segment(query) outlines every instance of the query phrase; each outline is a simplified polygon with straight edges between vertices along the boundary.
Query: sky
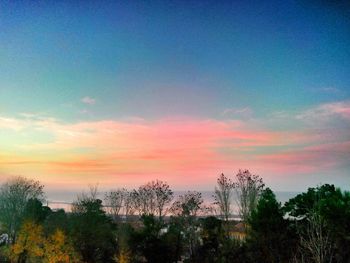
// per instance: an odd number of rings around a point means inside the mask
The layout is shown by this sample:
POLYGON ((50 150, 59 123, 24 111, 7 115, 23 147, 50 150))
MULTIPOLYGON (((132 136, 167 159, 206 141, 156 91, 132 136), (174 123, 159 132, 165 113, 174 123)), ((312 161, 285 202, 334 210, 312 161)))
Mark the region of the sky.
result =
POLYGON ((17 175, 40 180, 50 191, 82 189, 88 185, 98 183, 101 188, 135 187, 155 179, 166 180, 174 190, 212 190, 219 174, 224 173, 232 179, 239 169, 247 169, 263 178, 267 185, 278 191, 299 191, 325 183, 332 183, 345 189, 350 188, 350 5, 344 1, 285 1, 0 1, 0 182, 17 175))

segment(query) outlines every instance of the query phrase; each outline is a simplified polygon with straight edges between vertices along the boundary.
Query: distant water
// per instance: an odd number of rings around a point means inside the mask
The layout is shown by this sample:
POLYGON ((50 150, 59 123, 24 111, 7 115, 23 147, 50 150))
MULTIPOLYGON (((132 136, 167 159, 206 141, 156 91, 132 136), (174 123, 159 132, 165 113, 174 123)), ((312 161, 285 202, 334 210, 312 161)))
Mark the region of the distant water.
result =
MULTIPOLYGON (((70 210, 71 203, 75 200, 77 196, 80 192, 72 191, 51 191, 47 193, 46 198, 50 207, 54 209, 61 208, 66 210, 70 210)), ((300 192, 295 192, 275 191, 276 198, 282 205, 291 198, 295 197, 300 192)), ((204 202, 206 206, 213 204, 214 200, 214 191, 201 191, 204 202)), ((180 195, 187 193, 187 191, 174 191, 174 200, 180 195)), ((99 193, 99 198, 103 199, 105 193, 99 193)), ((237 208, 235 203, 233 201, 233 209, 236 210, 237 208)))

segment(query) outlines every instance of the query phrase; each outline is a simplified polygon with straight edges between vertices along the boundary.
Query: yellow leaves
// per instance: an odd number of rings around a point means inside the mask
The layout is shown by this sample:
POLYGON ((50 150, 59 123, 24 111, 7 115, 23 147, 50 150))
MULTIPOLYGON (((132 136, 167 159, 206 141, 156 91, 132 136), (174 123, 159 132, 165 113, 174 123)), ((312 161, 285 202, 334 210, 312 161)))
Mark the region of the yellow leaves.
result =
POLYGON ((35 224, 34 222, 28 221, 23 224, 21 228, 17 239, 14 245, 10 248, 11 253, 10 257, 11 261, 16 262, 21 259, 22 260, 37 262, 50 263, 75 263, 80 262, 79 258, 72 245, 67 238, 63 231, 57 229, 53 234, 46 238, 44 236, 43 230, 42 226, 35 224))
POLYGON ((44 258, 43 262, 48 263, 66 263, 79 262, 79 258, 77 254, 76 254, 72 245, 67 239, 65 235, 61 230, 57 229, 54 234, 53 234, 48 238, 44 244, 45 257, 44 258))
POLYGON ((127 251, 123 249, 122 248, 117 258, 117 262, 120 263, 127 263, 131 262, 131 259, 129 251, 127 251))
POLYGON ((25 255, 29 258, 33 258, 33 259, 42 257, 44 255, 44 251, 42 247, 44 240, 43 234, 43 230, 42 226, 37 225, 30 221, 24 223, 21 228, 19 232, 18 237, 15 244, 11 247, 11 260, 17 260, 25 255))

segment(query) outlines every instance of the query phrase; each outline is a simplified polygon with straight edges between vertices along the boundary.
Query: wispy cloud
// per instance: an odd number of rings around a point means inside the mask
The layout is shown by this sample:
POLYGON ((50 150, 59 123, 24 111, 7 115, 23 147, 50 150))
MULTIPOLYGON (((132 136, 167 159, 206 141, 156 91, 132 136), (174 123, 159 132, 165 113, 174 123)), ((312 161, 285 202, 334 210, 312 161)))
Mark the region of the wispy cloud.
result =
POLYGON ((321 88, 322 91, 330 93, 339 93, 340 91, 338 88, 334 87, 325 87, 321 88))
POLYGON ((222 113, 222 115, 226 116, 239 117, 241 116, 248 117, 252 115, 253 111, 250 107, 245 107, 243 108, 226 108, 222 113))
POLYGON ((341 91, 341 90, 335 87, 331 86, 327 86, 327 87, 314 88, 310 89, 315 92, 327 93, 336 94, 340 93, 341 91))
POLYGON ((304 124, 305 118, 316 118, 318 114, 331 119, 334 115, 349 121, 349 102, 335 102, 316 106, 302 112, 277 114, 276 123, 293 120, 300 122, 297 130, 280 129, 276 130, 263 125, 266 120, 238 119, 221 120, 190 118, 166 118, 151 121, 139 118, 116 120, 82 121, 72 123, 66 123, 54 118, 27 114, 17 117, 0 116, 0 131, 4 132, 3 139, 11 143, 2 149, 1 168, 3 173, 38 174, 49 174, 53 180, 59 180, 60 176, 73 176, 70 181, 81 180, 82 176, 90 175, 102 183, 116 180, 122 184, 156 178, 165 179, 176 186, 190 182, 182 176, 211 185, 217 174, 222 171, 229 171, 241 167, 248 167, 257 171, 275 176, 279 174, 297 174, 322 172, 346 165, 349 159, 349 148, 350 135, 346 127, 329 125, 315 127, 304 124), (43 135, 50 135, 51 140, 37 140, 43 135))
POLYGON ((296 118, 298 119, 310 121, 325 121, 330 120, 330 119, 335 117, 339 117, 346 120, 350 120, 350 101, 341 101, 339 102, 335 102, 322 104, 318 106, 311 108, 297 115, 296 118))
POLYGON ((95 99, 88 96, 84 97, 81 99, 81 103, 82 102, 89 105, 93 105, 97 102, 96 101, 95 99))

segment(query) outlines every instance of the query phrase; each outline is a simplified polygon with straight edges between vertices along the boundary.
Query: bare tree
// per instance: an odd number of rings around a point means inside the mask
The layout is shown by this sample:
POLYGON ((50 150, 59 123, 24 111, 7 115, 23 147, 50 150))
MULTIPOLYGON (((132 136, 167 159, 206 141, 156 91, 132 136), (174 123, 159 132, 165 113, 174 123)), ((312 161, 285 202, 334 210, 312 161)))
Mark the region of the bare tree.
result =
POLYGON ((44 186, 39 183, 41 182, 21 177, 16 177, 11 179, 2 185, 0 189, 0 220, 1 224, 5 229, 9 237, 9 242, 14 244, 16 237, 27 202, 31 199, 38 199, 43 202, 44 198, 44 194, 43 190, 44 186))
POLYGON ((199 242, 199 235, 197 223, 198 223, 197 217, 198 213, 202 210, 202 205, 204 201, 200 192, 193 191, 189 191, 184 195, 180 195, 176 201, 172 204, 171 211, 174 216, 178 216, 181 220, 184 234, 186 242, 188 243, 188 247, 190 256, 194 256, 195 249, 199 242))
POLYGON ((147 215, 154 214, 155 210, 155 194, 149 186, 150 185, 143 185, 138 188, 138 190, 133 190, 133 203, 135 208, 138 212, 139 215, 147 215))
POLYGON ((135 189, 132 194, 134 206, 138 211, 140 215, 144 214, 149 215, 158 215, 160 220, 164 215, 166 206, 170 203, 173 197, 173 193, 170 188, 168 184, 159 180, 155 180, 157 181, 152 181, 146 184, 139 187, 137 191, 135 189))
POLYGON ((331 239, 331 233, 327 227, 326 222, 323 218, 320 213, 317 209, 313 209, 309 214, 310 215, 306 218, 307 222, 305 234, 301 236, 301 243, 300 241, 301 246, 308 255, 312 258, 313 262, 317 263, 321 263, 332 262, 332 256, 334 248, 334 245, 331 239))
POLYGON ((123 206, 124 205, 127 192, 126 188, 122 188, 120 189, 112 190, 106 193, 105 196, 104 201, 105 199, 105 205, 107 213, 109 213, 113 218, 115 220, 119 219, 119 216, 123 206))
POLYGON ((151 187, 154 191, 155 195, 155 204, 157 212, 159 219, 161 219, 165 213, 164 211, 167 205, 169 205, 173 198, 173 193, 169 185, 165 182, 158 180, 150 182, 151 186, 151 187))
POLYGON ((231 214, 231 203, 233 192, 234 187, 234 183, 222 173, 217 180, 217 185, 215 188, 214 195, 215 203, 218 207, 220 212, 220 216, 226 221, 228 221, 229 217, 231 214))
POLYGON ((180 195, 176 201, 173 204, 171 208, 171 212, 175 215, 189 217, 196 217, 199 211, 201 210, 203 202, 204 202, 201 193, 196 191, 189 191, 184 195, 180 195))
POLYGON ((236 182, 234 183, 234 187, 237 197, 237 203, 240 215, 243 221, 247 222, 250 216, 252 211, 256 208, 259 198, 265 185, 261 177, 260 176, 251 174, 248 170, 239 170, 236 176, 236 182))
POLYGON ((83 191, 82 193, 78 194, 77 199, 73 202, 72 207, 72 212, 77 213, 81 213, 85 212, 87 203, 92 203, 97 200, 98 200, 98 184, 94 184, 96 185, 89 185, 89 190, 87 193, 83 191))
POLYGON ((136 209, 134 198, 134 192, 132 191, 128 191, 125 193, 124 202, 124 210, 125 218, 127 219, 135 213, 136 209))

